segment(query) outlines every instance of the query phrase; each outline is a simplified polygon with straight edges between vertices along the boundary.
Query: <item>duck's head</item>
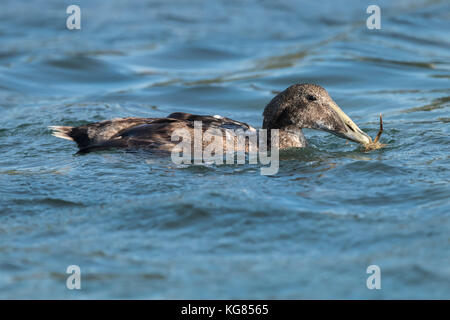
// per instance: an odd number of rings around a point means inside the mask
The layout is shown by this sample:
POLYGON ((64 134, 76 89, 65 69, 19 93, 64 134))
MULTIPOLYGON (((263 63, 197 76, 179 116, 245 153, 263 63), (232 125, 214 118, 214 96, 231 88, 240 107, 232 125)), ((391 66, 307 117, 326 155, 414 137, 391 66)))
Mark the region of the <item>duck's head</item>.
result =
POLYGON ((365 144, 371 142, 371 138, 358 127, 340 108, 333 100, 325 89, 318 85, 312 84, 296 84, 291 86, 273 98, 271 102, 266 107, 263 114, 264 118, 263 124, 263 128, 268 129, 276 129, 292 131, 304 128, 316 129, 326 131, 334 134, 340 137, 359 143, 365 144))

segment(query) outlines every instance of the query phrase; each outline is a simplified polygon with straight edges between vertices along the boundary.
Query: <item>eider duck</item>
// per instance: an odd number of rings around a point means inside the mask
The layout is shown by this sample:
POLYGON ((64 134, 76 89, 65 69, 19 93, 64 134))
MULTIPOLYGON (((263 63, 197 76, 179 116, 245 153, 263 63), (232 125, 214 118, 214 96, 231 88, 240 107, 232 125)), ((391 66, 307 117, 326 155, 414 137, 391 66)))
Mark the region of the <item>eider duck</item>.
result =
MULTIPOLYGON (((194 130, 195 121, 201 121, 203 132, 212 128, 219 129, 224 137, 230 131, 242 130, 256 132, 256 129, 245 123, 219 116, 196 115, 187 113, 175 112, 164 118, 141 118, 133 117, 108 120, 75 127, 63 126, 50 126, 55 137, 76 141, 80 152, 88 152, 96 150, 113 148, 134 149, 145 149, 171 151, 177 143, 172 140, 172 133, 178 129, 194 130)), ((322 130, 361 144, 371 143, 371 138, 358 127, 340 108, 333 100, 324 88, 315 84, 294 84, 275 96, 264 108, 262 129, 279 129, 279 148, 301 148, 307 146, 307 141, 302 132, 303 128, 322 130)), ((269 131, 267 140, 271 139, 269 131)))

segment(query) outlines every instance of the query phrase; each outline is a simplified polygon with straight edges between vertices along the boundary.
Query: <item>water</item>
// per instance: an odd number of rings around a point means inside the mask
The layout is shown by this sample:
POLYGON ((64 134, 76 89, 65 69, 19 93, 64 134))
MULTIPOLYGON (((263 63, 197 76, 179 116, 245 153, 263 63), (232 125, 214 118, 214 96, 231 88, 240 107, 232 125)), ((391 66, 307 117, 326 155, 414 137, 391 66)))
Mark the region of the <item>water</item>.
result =
POLYGON ((368 1, 354 1, 345 5, 332 1, 309 2, 279 1, 78 1, 82 12, 82 30, 69 32, 65 27, 67 1, 53 0, 26 2, 2 1, 0 24, 0 298, 450 298, 449 110, 450 102, 450 5, 448 1, 381 1, 382 30, 368 30, 365 23, 368 1), (282 154, 279 173, 274 176, 260 176, 258 165, 176 166, 167 158, 142 153, 106 152, 77 155, 74 143, 52 137, 48 125, 76 125, 123 116, 159 117, 177 111, 228 116, 261 127, 263 106, 279 91, 297 82, 313 82, 324 86, 339 105, 363 130, 374 136, 378 130, 378 114, 383 113, 386 128, 381 140, 389 146, 366 154, 354 144, 322 132, 305 131, 311 147, 282 154), (66 267, 79 264, 82 274, 82 291, 66 289, 66 267), (381 268, 382 290, 368 290, 366 268, 373 263, 381 268))

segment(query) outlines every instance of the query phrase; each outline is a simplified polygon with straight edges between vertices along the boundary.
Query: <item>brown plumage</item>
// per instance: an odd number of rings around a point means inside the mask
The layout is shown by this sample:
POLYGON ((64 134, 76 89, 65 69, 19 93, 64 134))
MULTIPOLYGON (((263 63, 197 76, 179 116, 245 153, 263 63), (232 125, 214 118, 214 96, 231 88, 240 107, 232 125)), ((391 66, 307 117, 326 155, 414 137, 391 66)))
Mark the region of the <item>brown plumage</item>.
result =
MULTIPOLYGON (((49 127, 54 131, 53 135, 57 137, 75 141, 82 152, 111 148, 136 149, 147 149, 169 151, 180 142, 172 141, 173 131, 182 129, 193 134, 195 121, 201 121, 203 133, 209 129, 215 129, 224 139, 223 145, 226 152, 226 145, 225 138, 228 131, 232 138, 236 130, 241 130, 250 135, 256 134, 256 129, 245 123, 218 116, 206 116, 177 112, 169 115, 165 118, 125 118, 108 120, 89 124, 77 127, 59 126, 49 127)), ((372 140, 354 124, 352 120, 344 113, 330 97, 325 89, 317 85, 311 84, 297 84, 291 86, 273 98, 265 108, 262 129, 268 129, 268 138, 270 142, 270 129, 279 129, 279 148, 304 147, 307 143, 301 129, 308 128, 323 130, 353 141, 366 144, 372 140)), ((210 141, 203 141, 203 146, 207 145, 210 141)))

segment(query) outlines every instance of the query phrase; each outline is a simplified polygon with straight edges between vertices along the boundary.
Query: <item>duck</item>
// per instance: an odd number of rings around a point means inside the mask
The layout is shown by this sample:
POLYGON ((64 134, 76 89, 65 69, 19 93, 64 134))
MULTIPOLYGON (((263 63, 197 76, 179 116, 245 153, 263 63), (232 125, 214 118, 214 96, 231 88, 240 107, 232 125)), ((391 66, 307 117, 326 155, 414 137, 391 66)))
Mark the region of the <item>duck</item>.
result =
MULTIPOLYGON (((193 131, 196 123, 200 122, 203 133, 212 128, 226 136, 240 130, 247 132, 258 132, 255 128, 246 123, 217 115, 199 115, 181 112, 174 112, 163 118, 149 118, 133 117, 119 118, 91 123, 75 127, 67 126, 49 126, 55 137, 73 141, 77 144, 80 153, 114 148, 131 150, 136 149, 157 150, 170 152, 177 145, 173 140, 173 134, 178 130, 193 131)), ((270 140, 272 129, 278 129, 278 149, 307 147, 308 143, 301 129, 312 129, 321 130, 360 144, 366 144, 372 142, 371 138, 356 125, 341 109, 324 88, 317 84, 299 83, 290 86, 275 96, 264 108, 263 115, 262 129, 268 129, 267 139, 270 140)))

